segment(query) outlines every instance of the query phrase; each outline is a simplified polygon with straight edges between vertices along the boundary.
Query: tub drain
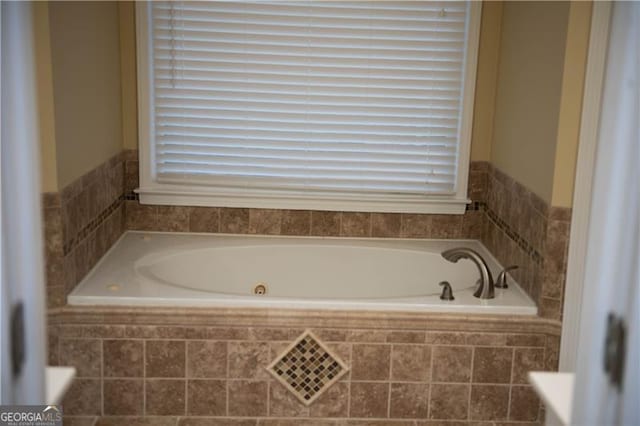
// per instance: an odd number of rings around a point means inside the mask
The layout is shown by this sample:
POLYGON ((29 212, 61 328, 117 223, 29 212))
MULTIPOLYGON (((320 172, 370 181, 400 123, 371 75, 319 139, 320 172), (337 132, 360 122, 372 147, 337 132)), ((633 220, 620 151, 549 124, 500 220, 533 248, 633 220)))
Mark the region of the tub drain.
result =
POLYGON ((255 285, 253 289, 253 293, 256 295, 263 295, 267 293, 267 289, 266 284, 262 283, 259 283, 255 285))

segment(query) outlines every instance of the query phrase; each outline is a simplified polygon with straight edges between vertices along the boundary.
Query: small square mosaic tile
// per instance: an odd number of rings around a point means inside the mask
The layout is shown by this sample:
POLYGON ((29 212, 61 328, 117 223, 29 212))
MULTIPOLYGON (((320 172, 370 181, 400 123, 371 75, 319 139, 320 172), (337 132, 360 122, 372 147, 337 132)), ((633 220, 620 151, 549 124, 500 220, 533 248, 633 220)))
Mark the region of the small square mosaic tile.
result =
POLYGON ((348 370, 347 366, 334 352, 329 349, 310 331, 305 331, 266 368, 269 372, 305 405, 309 405, 344 375, 348 370))

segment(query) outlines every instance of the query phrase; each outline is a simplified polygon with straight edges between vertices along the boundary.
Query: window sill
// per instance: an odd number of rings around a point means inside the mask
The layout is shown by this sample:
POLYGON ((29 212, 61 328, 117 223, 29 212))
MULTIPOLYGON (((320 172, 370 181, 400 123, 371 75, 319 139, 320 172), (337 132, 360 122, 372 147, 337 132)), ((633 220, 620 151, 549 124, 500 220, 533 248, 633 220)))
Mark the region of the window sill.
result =
POLYGON ((301 192, 283 194, 277 191, 238 191, 228 192, 221 190, 215 192, 203 190, 198 188, 143 188, 137 190, 141 204, 247 208, 341 211, 395 213, 448 214, 464 214, 466 206, 471 200, 465 199, 454 199, 453 197, 429 198, 419 196, 397 195, 381 197, 372 195, 366 196, 357 193, 358 200, 353 198, 357 195, 339 194, 312 194, 301 192))

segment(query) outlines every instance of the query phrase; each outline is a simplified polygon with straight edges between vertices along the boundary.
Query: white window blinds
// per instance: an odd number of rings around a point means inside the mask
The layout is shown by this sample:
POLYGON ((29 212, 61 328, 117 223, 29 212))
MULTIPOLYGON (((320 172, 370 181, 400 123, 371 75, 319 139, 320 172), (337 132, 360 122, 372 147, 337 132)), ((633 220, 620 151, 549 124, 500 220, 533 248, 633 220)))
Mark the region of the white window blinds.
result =
POLYGON ((230 187, 357 193, 443 195, 455 193, 460 141, 469 6, 468 2, 332 2, 316 1, 294 2, 211 2, 153 2, 150 8, 149 32, 150 36, 152 165, 157 181, 172 184, 186 183, 230 187))

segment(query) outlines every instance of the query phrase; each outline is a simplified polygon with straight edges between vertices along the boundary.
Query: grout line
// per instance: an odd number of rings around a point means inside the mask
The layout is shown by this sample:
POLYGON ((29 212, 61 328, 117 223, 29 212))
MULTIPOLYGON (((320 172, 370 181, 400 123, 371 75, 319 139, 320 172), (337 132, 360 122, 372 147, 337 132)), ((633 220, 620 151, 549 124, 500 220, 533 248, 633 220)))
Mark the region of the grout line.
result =
POLYGON ((470 420, 471 416, 471 398, 473 386, 473 373, 475 365, 476 349, 472 348, 471 368, 470 372, 469 387, 469 392, 467 404, 467 417, 466 415, 467 420, 470 420))
POLYGON ((188 410, 189 391, 188 393, 189 375, 188 367, 189 365, 188 360, 189 358, 188 341, 185 341, 185 354, 184 358, 185 366, 184 364, 185 394, 184 402, 185 406, 184 409, 184 413, 187 417, 189 415, 188 410))
POLYGON ((229 384, 230 372, 229 367, 230 363, 229 359, 230 353, 229 347, 229 343, 227 340, 226 345, 226 355, 225 360, 226 364, 225 373, 225 391, 226 395, 225 408, 225 412, 228 416, 229 414, 229 403, 230 395, 229 384))
POLYGON ((351 417, 351 390, 352 378, 353 356, 353 346, 351 343, 349 346, 349 370, 348 372, 349 378, 347 382, 347 417, 351 417))
POLYGON ((507 421, 510 419, 511 415, 511 404, 513 385, 514 376, 515 362, 515 348, 512 352, 511 369, 511 374, 509 388, 508 402, 507 409, 507 421))
POLYGON ((143 381, 143 415, 147 415, 147 407, 146 394, 147 396, 146 387, 147 380, 146 373, 146 342, 144 339, 142 342, 142 347, 143 357, 142 355, 143 369, 142 375, 143 381))
POLYGON ((104 370, 103 365, 104 367, 104 339, 100 339, 100 372, 101 378, 100 376, 101 384, 101 411, 102 415, 105 415, 105 389, 104 370))
POLYGON ((429 375, 428 394, 429 392, 428 398, 427 417, 430 418, 431 414, 431 402, 432 394, 433 374, 434 354, 434 350, 433 346, 429 346, 430 352, 430 356, 429 369, 430 367, 429 375))

